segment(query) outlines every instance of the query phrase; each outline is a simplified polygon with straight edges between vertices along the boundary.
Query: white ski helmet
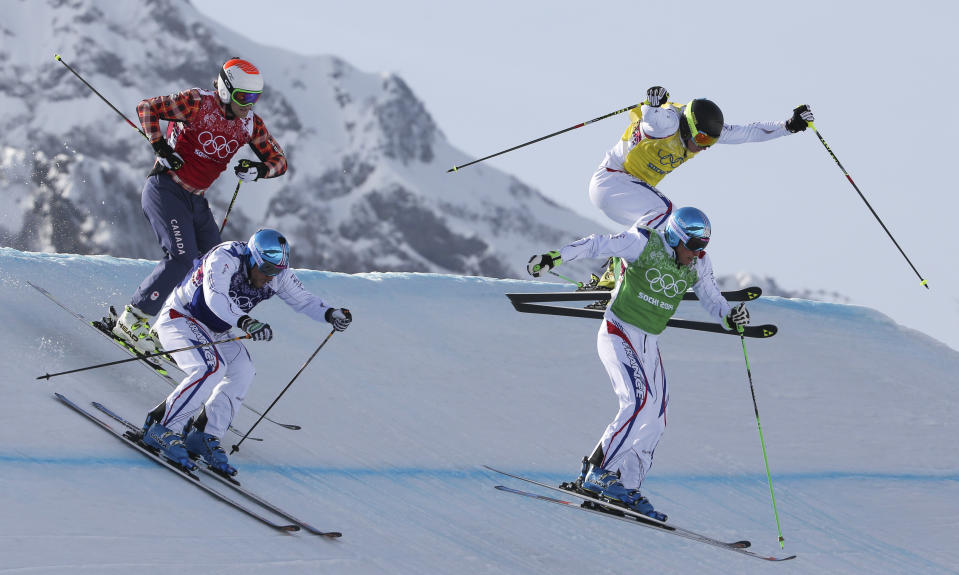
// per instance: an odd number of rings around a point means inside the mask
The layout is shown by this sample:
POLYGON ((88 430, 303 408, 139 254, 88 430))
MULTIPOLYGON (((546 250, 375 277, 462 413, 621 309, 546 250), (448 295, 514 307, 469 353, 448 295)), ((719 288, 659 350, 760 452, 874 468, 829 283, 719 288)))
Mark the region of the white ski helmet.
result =
POLYGON ((242 106, 251 106, 257 101, 263 90, 264 82, 259 70, 249 61, 234 57, 225 62, 220 71, 215 83, 219 98, 225 104, 229 104, 231 100, 242 106))

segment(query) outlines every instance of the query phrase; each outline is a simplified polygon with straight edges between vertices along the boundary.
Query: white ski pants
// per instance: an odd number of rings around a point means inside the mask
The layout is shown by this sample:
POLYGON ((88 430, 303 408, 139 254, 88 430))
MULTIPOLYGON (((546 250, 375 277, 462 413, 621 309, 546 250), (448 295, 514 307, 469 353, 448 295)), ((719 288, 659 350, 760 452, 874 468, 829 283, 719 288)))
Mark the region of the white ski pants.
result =
POLYGON ((611 311, 607 311, 597 339, 598 354, 606 369, 619 402, 619 411, 602 436, 601 443, 604 457, 602 468, 620 472, 622 484, 628 489, 639 489, 653 462, 654 452, 665 430, 668 401, 668 390, 656 336, 647 333, 632 325, 618 319, 611 311))
POLYGON ((624 226, 631 226, 638 223, 655 228, 660 228, 673 210, 672 202, 653 186, 625 172, 612 170, 602 166, 593 175, 589 184, 589 196, 592 203, 605 213, 607 217, 624 226))
MULTIPOLYGON (((218 438, 222 438, 240 407, 254 378, 255 370, 248 351, 240 341, 234 341, 211 347, 206 347, 174 353, 172 358, 187 375, 166 399, 166 409, 162 424, 175 432, 180 433, 190 417, 199 415, 201 409, 205 407, 207 423, 204 431, 218 438)), ((154 326, 163 349, 170 350, 231 338, 232 332, 212 333, 205 325, 173 306, 164 305, 154 326)))

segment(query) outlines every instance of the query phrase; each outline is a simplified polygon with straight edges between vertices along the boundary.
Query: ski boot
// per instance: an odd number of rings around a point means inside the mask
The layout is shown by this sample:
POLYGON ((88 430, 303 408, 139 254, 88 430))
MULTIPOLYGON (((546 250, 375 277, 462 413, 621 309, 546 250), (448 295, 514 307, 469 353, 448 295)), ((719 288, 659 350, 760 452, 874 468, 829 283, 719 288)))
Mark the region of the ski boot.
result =
POLYGON ((191 460, 188 452, 180 435, 174 432, 157 422, 150 423, 152 418, 148 416, 147 426, 145 426, 141 443, 170 461, 174 464, 188 471, 196 470, 196 466, 191 460))
POLYGON ((195 420, 191 419, 186 425, 184 444, 191 458, 202 460, 212 470, 226 477, 233 477, 238 473, 237 469, 229 464, 227 454, 220 444, 220 440, 216 437, 203 431, 206 421, 205 412, 201 412, 200 416, 195 420))
POLYGON ((580 488, 598 498, 617 506, 623 507, 661 521, 666 521, 667 515, 656 511, 648 500, 638 490, 625 488, 621 482, 619 472, 613 472, 594 465, 590 467, 589 471, 582 480, 580 488))
POLYGON ((111 306, 110 311, 111 318, 116 318, 111 331, 118 338, 145 354, 150 354, 158 351, 158 346, 150 330, 149 317, 136 307, 128 304, 124 309, 123 313, 116 317, 116 312, 111 306))
POLYGON ((610 257, 606 263, 606 270, 597 282, 597 289, 606 290, 614 290, 617 280, 616 268, 618 268, 620 264, 620 258, 616 257, 610 257))

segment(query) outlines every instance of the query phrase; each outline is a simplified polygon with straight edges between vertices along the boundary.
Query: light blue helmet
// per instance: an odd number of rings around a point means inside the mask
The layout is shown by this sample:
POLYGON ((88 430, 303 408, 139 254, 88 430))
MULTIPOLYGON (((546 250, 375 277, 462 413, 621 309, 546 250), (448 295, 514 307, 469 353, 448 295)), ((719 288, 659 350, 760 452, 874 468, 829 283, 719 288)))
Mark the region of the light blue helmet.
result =
POLYGON ((248 264, 251 268, 255 265, 259 267, 260 271, 269 276, 276 276, 284 269, 289 268, 290 254, 290 244, 284 236, 274 229, 263 228, 254 233, 248 242, 249 256, 248 264))
POLYGON ((684 207, 676 210, 669 216, 666 222, 664 232, 667 244, 674 248, 681 242, 689 249, 693 251, 699 251, 705 249, 709 241, 711 233, 711 225, 709 219, 701 210, 691 207, 684 207))

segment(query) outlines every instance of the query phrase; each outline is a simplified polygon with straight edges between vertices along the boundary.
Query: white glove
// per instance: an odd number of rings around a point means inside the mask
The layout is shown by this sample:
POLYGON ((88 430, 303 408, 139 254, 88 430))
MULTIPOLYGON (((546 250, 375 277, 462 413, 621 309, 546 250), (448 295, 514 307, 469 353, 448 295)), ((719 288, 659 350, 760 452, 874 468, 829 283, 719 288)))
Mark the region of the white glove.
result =
POLYGON ((729 313, 724 319, 724 323, 727 329, 738 331, 742 327, 747 326, 750 322, 750 317, 748 309, 745 306, 745 302, 741 302, 735 307, 731 309, 729 313))

